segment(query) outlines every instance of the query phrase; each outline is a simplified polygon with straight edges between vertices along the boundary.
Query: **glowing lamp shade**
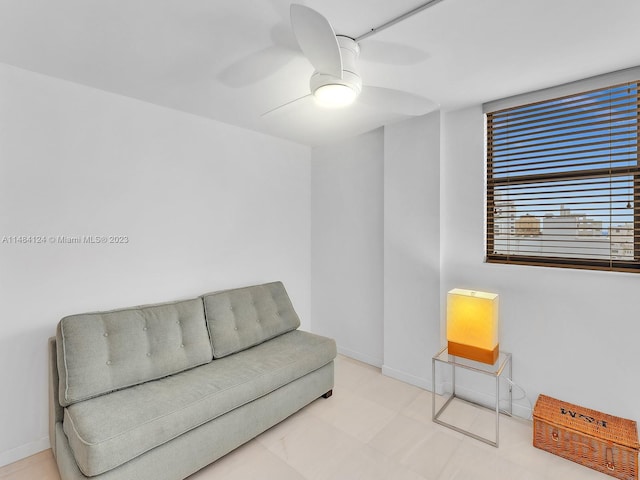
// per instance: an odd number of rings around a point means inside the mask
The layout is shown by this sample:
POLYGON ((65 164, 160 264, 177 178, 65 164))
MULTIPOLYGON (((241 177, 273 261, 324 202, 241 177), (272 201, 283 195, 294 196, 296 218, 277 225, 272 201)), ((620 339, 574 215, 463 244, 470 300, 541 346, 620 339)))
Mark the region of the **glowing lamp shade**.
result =
POLYGON ((343 107, 351 104, 357 96, 357 92, 352 88, 346 85, 340 84, 326 84, 316 89, 313 94, 317 102, 322 106, 333 108, 343 107))
POLYGON ((447 296, 447 328, 448 354, 454 355, 489 364, 494 364, 498 357, 499 351, 498 326, 498 294, 460 289, 452 289, 447 296))

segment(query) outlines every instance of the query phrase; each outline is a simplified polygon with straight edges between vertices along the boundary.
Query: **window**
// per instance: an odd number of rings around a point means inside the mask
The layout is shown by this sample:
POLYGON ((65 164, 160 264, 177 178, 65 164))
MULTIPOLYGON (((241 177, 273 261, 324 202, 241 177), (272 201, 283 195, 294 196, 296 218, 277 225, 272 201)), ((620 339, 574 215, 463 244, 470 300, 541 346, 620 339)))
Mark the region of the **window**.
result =
POLYGON ((638 81, 494 111, 487 112, 487 221, 486 256, 487 262, 640 272, 640 173, 638 158, 640 102, 638 81))

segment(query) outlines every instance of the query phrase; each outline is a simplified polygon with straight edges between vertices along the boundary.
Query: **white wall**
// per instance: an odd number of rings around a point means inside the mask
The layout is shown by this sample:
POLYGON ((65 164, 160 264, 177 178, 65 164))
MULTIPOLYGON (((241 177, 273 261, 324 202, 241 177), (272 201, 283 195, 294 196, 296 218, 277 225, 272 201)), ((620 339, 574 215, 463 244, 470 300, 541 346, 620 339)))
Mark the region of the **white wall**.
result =
POLYGON ((21 235, 127 235, 129 243, 120 245, 0 244, 0 303, 2 310, 0 334, 0 466, 48 447, 46 339, 54 334, 56 322, 64 315, 190 297, 212 290, 282 279, 306 329, 310 321, 310 149, 226 125, 0 64, 0 236, 21 235))
POLYGON ((426 388, 431 386, 431 357, 437 350, 440 340, 439 169, 440 140, 439 113, 396 123, 335 145, 314 148, 312 155, 312 232, 311 239, 313 331, 336 338, 341 353, 382 368, 385 374, 426 388))
POLYGON ((439 348, 440 300, 439 288, 440 276, 440 161, 440 114, 436 112, 425 116, 416 118, 385 127, 384 148, 384 360, 383 373, 426 388, 431 388, 431 358, 439 348))
POLYGON ((379 129, 333 145, 314 148, 312 152, 311 197, 312 232, 311 237, 312 317, 313 331, 335 338, 340 352, 379 367, 382 363, 383 333, 383 130, 379 129))
MULTIPOLYGON (((443 114, 441 242, 442 262, 441 301, 448 290, 455 287, 492 291, 500 294, 501 323, 500 348, 513 353, 514 378, 527 392, 532 404, 540 392, 574 403, 632 419, 640 419, 640 386, 637 371, 640 360, 638 345, 640 330, 637 313, 640 309, 640 276, 631 274, 489 264, 484 264, 484 142, 482 108, 478 107, 443 114)), ((516 412, 526 417, 529 412, 529 403, 520 399, 516 412)))

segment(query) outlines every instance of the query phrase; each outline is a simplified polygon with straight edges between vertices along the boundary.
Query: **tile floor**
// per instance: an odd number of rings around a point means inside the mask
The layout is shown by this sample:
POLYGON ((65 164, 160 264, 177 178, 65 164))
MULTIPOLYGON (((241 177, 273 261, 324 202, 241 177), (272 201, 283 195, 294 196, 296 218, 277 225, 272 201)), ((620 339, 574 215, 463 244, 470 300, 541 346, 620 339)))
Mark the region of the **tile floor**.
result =
MULTIPOLYGON (((418 480, 588 480, 612 478, 534 448, 531 444, 532 426, 528 421, 502 416, 500 424, 500 448, 495 448, 431 422, 431 393, 381 375, 380 370, 340 355, 336 361, 336 376, 334 394, 330 399, 319 399, 304 409, 208 467, 191 476, 189 480, 418 480)), ((48 450, 0 469, 0 480, 59 480, 52 453, 48 450)), ((447 413, 478 433, 491 432, 495 425, 491 413, 461 403, 450 408, 447 413)))

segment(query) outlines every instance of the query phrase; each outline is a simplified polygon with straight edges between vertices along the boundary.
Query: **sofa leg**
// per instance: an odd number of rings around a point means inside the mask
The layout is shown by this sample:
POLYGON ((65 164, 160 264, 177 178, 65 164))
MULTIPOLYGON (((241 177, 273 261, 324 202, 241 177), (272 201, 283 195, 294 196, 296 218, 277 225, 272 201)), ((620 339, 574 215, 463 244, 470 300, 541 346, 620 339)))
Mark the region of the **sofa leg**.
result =
POLYGON ((333 390, 329 390, 329 391, 322 395, 322 397, 326 399, 332 396, 332 394, 333 390))

